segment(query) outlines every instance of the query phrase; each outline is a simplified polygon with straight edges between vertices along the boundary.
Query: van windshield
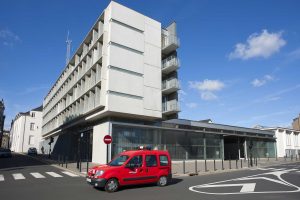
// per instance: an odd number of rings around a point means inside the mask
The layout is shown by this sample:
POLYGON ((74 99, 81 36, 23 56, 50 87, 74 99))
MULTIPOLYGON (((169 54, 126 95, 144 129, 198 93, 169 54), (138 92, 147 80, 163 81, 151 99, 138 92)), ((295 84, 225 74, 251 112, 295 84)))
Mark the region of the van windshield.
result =
POLYGON ((126 155, 121 155, 119 156, 118 156, 111 161, 108 165, 111 166, 119 166, 123 165, 124 162, 126 162, 126 160, 130 157, 126 155))

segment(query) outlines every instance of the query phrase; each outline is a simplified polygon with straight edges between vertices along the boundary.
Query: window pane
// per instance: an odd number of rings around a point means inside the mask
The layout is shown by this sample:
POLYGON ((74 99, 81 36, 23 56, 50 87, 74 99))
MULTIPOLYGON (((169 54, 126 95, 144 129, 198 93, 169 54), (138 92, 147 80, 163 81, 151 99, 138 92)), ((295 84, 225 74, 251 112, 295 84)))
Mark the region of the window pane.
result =
POLYGON ((160 165, 163 166, 168 166, 169 163, 168 160, 167 156, 161 155, 160 157, 159 155, 160 161, 160 165))
POLYGON ((134 156, 127 164, 127 166, 132 167, 141 167, 142 165, 142 156, 140 155, 138 156, 134 156))
POLYGON ((157 160, 155 155, 147 155, 146 158, 146 166, 148 167, 152 167, 157 166, 157 160))

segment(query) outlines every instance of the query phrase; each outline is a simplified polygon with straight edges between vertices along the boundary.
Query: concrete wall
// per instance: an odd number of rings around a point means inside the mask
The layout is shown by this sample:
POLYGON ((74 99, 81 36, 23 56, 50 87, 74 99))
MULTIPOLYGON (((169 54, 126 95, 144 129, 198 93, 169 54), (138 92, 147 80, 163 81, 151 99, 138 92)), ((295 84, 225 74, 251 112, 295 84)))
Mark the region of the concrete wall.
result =
MULTIPOLYGON (((104 136, 107 135, 111 135, 111 123, 109 122, 105 122, 98 125, 94 126, 93 131, 93 142, 92 161, 93 163, 106 164, 107 162, 107 147, 105 143, 103 141, 104 136)), ((110 152, 110 147, 109 150, 110 152)), ((110 156, 109 159, 110 161, 110 156)))
POLYGON ((111 2, 105 11, 104 20, 103 62, 102 71, 102 90, 101 94, 102 104, 106 105, 106 110, 114 112, 146 116, 146 117, 161 118, 161 27, 160 23, 117 3, 111 2))

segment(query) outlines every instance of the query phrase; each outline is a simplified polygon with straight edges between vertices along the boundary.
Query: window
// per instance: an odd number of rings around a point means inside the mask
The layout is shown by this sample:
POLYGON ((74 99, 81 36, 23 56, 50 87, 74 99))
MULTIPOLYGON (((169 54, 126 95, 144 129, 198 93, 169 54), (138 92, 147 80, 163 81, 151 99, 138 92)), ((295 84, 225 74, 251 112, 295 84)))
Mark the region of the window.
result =
POLYGON ((157 166, 157 162, 156 155, 147 155, 146 158, 146 166, 149 167, 153 167, 157 166))
POLYGON ((291 144, 291 134, 286 134, 286 145, 290 146, 291 144))
POLYGON ((35 144, 34 143, 34 137, 35 136, 31 135, 30 134, 28 144, 31 145, 35 144))
POLYGON ((159 157, 160 161, 160 165, 163 166, 168 166, 169 164, 168 157, 164 155, 160 155, 159 157))
POLYGON ((30 123, 30 130, 34 130, 34 123, 30 123))
POLYGON ((137 167, 141 167, 143 162, 142 160, 142 156, 140 154, 139 156, 135 156, 132 158, 131 159, 127 164, 126 166, 129 167, 133 167, 133 168, 137 167))
POLYGON ((35 112, 32 112, 31 115, 34 119, 35 116, 35 112))
POLYGON ((119 156, 112 160, 108 165, 111 166, 119 166, 123 165, 124 161, 125 163, 126 161, 129 157, 126 155, 123 155, 119 156))

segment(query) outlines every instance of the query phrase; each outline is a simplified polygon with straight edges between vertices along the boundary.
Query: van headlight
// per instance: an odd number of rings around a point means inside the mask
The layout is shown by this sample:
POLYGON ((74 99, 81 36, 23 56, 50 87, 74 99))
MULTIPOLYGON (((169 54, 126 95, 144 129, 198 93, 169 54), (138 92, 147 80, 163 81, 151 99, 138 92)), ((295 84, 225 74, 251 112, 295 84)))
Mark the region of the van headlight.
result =
POLYGON ((100 176, 103 175, 104 171, 102 170, 97 170, 95 174, 96 176, 100 176))

